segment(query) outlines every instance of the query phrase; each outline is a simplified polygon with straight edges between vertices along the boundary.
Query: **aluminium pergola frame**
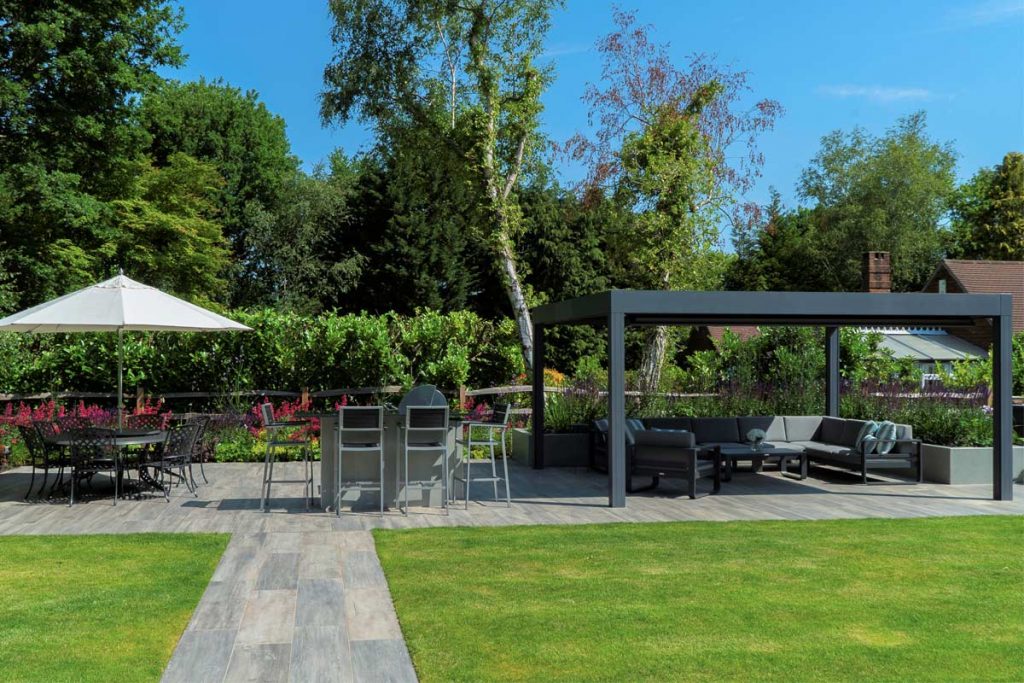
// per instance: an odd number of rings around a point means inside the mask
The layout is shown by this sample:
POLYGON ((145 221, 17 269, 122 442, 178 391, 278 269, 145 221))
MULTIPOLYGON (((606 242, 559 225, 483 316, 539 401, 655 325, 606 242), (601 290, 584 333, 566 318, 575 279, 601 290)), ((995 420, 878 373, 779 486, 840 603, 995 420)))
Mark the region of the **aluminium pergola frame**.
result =
MULTIPOLYGON (((898 294, 790 292, 708 292, 613 290, 535 307, 532 311, 534 340, 532 389, 533 427, 535 436, 544 433, 544 388, 545 328, 556 325, 606 326, 608 347, 609 483, 609 506, 624 507, 626 498, 625 379, 625 329, 631 326, 673 325, 734 325, 817 326, 826 328, 825 354, 826 360, 825 414, 835 416, 839 415, 839 328, 845 326, 970 326, 983 319, 991 320, 993 332, 993 499, 1012 501, 1011 353, 1011 294, 944 294, 916 293, 898 294)), ((544 468, 544 438, 533 438, 532 443, 535 468, 544 468)))

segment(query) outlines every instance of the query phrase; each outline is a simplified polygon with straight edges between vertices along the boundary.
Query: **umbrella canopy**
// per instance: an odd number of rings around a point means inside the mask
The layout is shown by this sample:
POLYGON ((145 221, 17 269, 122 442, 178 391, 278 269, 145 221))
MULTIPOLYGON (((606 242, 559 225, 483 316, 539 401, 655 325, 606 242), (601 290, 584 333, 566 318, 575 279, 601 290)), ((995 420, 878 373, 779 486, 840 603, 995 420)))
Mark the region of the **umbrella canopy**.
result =
POLYGON ((124 331, 249 331, 251 328, 126 277, 122 274, 110 279, 33 307, 0 320, 0 330, 42 333, 124 331))
POLYGON ((118 378, 118 427, 122 424, 123 376, 123 331, 174 331, 183 332, 250 331, 251 328, 126 277, 122 273, 115 277, 14 314, 0 320, 0 331, 16 331, 36 333, 117 332, 119 337, 118 378))

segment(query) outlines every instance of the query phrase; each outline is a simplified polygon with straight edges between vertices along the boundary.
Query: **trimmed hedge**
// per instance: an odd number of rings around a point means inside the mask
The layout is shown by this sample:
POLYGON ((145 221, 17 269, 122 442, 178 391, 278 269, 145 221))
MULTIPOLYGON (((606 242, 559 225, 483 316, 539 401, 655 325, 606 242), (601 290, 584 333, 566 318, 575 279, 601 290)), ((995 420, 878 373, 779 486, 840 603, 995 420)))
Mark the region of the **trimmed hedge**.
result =
MULTIPOLYGON (((311 317, 268 310, 228 312, 229 317, 253 328, 250 333, 125 333, 125 387, 140 385, 157 394, 190 391, 293 390, 431 383, 448 389, 462 385, 487 386, 507 383, 524 370, 512 320, 488 321, 469 311, 442 313, 426 311, 407 317, 391 313, 383 315, 327 314, 311 317)), ((44 391, 111 391, 117 379, 117 336, 105 333, 37 335, 0 332, 0 393, 32 393, 44 391)))

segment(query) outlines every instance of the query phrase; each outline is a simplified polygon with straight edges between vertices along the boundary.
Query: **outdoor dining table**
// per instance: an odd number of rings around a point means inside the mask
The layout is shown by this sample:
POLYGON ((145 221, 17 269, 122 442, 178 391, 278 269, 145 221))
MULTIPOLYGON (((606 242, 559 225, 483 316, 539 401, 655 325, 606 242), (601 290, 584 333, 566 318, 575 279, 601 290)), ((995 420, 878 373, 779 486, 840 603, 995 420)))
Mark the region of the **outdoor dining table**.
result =
MULTIPOLYGON (((166 438, 167 432, 162 430, 121 428, 112 430, 114 444, 119 451, 127 447, 163 444, 166 438)), ((139 467, 139 481, 152 488, 161 489, 161 485, 146 472, 144 467, 139 467)), ((68 448, 72 446, 73 440, 70 435, 60 435, 54 438, 49 442, 60 447, 68 448)), ((118 471, 119 489, 124 469, 119 462, 118 471)))

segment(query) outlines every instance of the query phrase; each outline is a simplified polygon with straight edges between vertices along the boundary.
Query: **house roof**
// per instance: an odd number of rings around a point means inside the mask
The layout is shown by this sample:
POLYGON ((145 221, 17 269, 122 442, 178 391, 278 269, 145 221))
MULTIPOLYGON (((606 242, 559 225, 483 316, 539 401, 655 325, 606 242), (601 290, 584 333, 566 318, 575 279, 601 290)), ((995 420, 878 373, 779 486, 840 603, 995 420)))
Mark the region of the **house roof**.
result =
POLYGON ((709 325, 705 327, 707 328, 708 336, 717 342, 722 340, 725 331, 729 330, 740 339, 745 341, 759 334, 759 328, 756 326, 746 326, 742 325, 728 326, 709 325))
POLYGON ((937 268, 925 289, 939 278, 944 271, 957 282, 964 292, 972 294, 991 293, 1010 293, 1013 297, 1012 327, 1015 333, 1024 330, 1024 261, 1003 261, 944 259, 937 268))
POLYGON ((943 331, 939 332, 928 330, 899 330, 897 331, 882 331, 881 348, 890 350, 896 358, 910 358, 916 361, 935 361, 942 362, 958 360, 983 358, 987 356, 987 352, 971 343, 943 331))

